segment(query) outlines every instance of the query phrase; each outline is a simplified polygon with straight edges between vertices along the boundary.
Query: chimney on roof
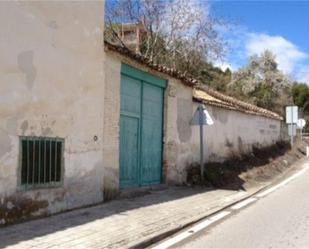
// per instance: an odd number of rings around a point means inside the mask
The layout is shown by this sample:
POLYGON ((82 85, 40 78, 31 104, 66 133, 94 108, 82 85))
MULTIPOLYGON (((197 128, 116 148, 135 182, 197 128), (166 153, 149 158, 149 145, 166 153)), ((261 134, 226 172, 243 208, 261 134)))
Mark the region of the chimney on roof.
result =
POLYGON ((146 16, 142 15, 140 20, 140 24, 144 27, 145 27, 145 17, 146 16))
POLYGON ((136 53, 140 53, 141 36, 143 35, 143 31, 145 30, 145 17, 146 16, 142 15, 139 22, 137 23, 136 28, 136 46, 135 51, 136 53))
POLYGON ((137 53, 140 53, 140 46, 143 37, 147 36, 147 33, 145 23, 145 16, 141 16, 140 20, 138 22, 134 23, 122 23, 121 26, 120 36, 123 43, 131 50, 137 53))

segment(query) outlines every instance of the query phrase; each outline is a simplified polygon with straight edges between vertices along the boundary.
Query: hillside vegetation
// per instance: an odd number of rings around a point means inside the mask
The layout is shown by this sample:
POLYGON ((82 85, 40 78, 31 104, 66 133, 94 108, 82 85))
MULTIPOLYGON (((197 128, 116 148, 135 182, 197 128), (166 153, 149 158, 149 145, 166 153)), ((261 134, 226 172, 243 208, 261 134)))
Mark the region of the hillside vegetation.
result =
POLYGON ((125 0, 115 0, 106 4, 105 38, 115 41, 119 41, 119 45, 125 45, 118 35, 123 24, 128 25, 141 25, 141 34, 139 38, 138 52, 149 58, 155 63, 163 64, 169 67, 173 67, 198 79, 203 83, 217 90, 239 99, 276 112, 284 116, 285 106, 294 104, 300 107, 301 115, 307 117, 309 110, 309 90, 308 85, 295 81, 280 70, 274 54, 267 50, 260 54, 251 55, 248 59, 248 64, 233 72, 229 69, 223 70, 218 67, 214 66, 212 62, 222 60, 228 47, 227 43, 218 31, 218 27, 228 27, 229 23, 221 18, 215 17, 208 13, 201 11, 207 7, 208 1, 204 1, 199 4, 193 1, 181 0, 173 0, 167 1, 161 0, 147 1, 125 0))

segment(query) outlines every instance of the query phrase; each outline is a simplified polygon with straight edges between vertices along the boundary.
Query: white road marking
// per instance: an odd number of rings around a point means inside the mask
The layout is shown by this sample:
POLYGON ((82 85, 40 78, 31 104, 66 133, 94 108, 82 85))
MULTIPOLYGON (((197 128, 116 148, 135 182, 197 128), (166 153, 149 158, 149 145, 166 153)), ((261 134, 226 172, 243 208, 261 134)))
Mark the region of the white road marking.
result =
POLYGON ((262 193, 257 194, 257 198, 258 196, 260 198, 265 196, 279 188, 280 186, 277 185, 273 187, 268 189, 267 190, 262 192, 262 193))
POLYGON ((152 248, 153 249, 164 249, 168 248, 185 239, 191 236, 195 233, 204 229, 213 223, 223 218, 231 213, 232 212, 227 211, 223 211, 219 213, 197 224, 181 233, 171 238, 152 248))
POLYGON ((223 211, 219 213, 214 216, 213 216, 209 218, 212 222, 212 223, 217 221, 221 219, 230 214, 230 212, 228 211, 223 211))
POLYGON ((231 207, 231 209, 236 210, 248 205, 249 204, 257 200, 256 198, 250 198, 248 199, 247 199, 243 201, 238 203, 231 207))
POLYGON ((291 181, 298 177, 304 173, 309 169, 309 165, 307 164, 306 163, 306 167, 301 170, 290 177, 286 179, 280 183, 260 193, 256 195, 256 196, 260 198, 265 196, 281 187, 285 185, 291 181))
MULTIPOLYGON (((191 236, 195 233, 204 229, 213 223, 225 217, 230 214, 232 213, 228 211, 223 211, 195 225, 181 233, 167 240, 166 240, 152 248, 153 249, 165 249, 170 247, 191 236)), ((298 177, 304 173, 309 169, 309 164, 305 164, 305 168, 304 168, 290 177, 286 179, 280 183, 256 195, 256 197, 263 197, 281 187, 285 185, 294 179, 298 177)), ((255 201, 257 201, 257 199, 252 197, 234 205, 230 208, 234 210, 239 209, 255 201)))

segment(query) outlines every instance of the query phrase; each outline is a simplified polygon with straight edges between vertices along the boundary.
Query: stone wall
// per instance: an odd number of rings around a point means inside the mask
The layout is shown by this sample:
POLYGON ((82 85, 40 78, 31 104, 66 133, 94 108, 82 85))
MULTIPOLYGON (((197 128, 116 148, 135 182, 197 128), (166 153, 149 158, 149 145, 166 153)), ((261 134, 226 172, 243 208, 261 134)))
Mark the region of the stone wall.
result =
POLYGON ((103 17, 104 9, 103 2, 58 2, 45 1, 29 2, 14 2, 0 2, 0 20, 1 26, 0 49, 1 53, 0 60, 0 217, 0 223, 5 223, 35 215, 55 213, 64 210, 100 202, 103 198, 103 143, 104 89, 103 42, 103 17), (39 136, 60 137, 65 139, 64 164, 64 181, 62 187, 41 189, 29 191, 18 191, 18 177, 19 139, 20 135, 29 136, 39 136))
MULTIPOLYGON (((254 146, 259 148, 274 144, 282 139, 282 132, 281 121, 260 116, 247 114, 240 112, 212 106, 206 106, 206 108, 215 123, 211 126, 204 126, 204 162, 221 162, 226 159, 251 152, 254 146)), ((183 87, 178 84, 174 84, 176 89, 175 92, 182 92, 182 94, 176 94, 176 97, 169 97, 168 116, 166 133, 165 158, 165 162, 167 169, 166 182, 170 184, 183 184, 186 180, 187 167, 195 163, 199 163, 199 158, 200 154, 199 149, 200 140, 199 133, 199 126, 190 126, 189 123, 196 109, 200 103, 189 101, 190 91, 188 90, 185 98, 183 87)))
MULTIPOLYGON (((186 170, 191 164, 199 162, 199 126, 190 126, 191 119, 199 103, 193 101, 192 97, 193 92, 191 87, 185 85, 180 81, 163 74, 150 69, 143 65, 137 63, 126 57, 114 52, 108 51, 106 54, 106 94, 105 98, 104 149, 105 166, 104 185, 105 197, 113 198, 119 191, 119 112, 120 84, 121 62, 125 63, 144 71, 167 80, 167 87, 165 91, 164 102, 164 129, 163 164, 162 169, 163 177, 163 181, 168 184, 183 184, 186 180, 186 170)), ((277 120, 255 115, 251 115, 240 112, 212 106, 206 106, 207 109, 214 121, 214 125, 205 127, 204 130, 205 147, 204 156, 204 161, 222 161, 230 157, 251 152, 253 146, 261 147, 270 145, 281 139, 281 122, 277 120)))

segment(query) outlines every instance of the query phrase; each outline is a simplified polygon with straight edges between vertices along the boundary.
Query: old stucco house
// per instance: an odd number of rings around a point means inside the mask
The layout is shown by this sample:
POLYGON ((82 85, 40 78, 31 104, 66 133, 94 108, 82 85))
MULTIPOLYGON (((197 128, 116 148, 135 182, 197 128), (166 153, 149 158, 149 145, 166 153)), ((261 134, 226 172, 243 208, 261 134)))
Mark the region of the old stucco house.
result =
POLYGON ((216 124, 205 128, 205 159, 215 161, 229 157, 231 153, 244 153, 250 151, 253 145, 267 146, 281 139, 281 117, 271 112, 234 99, 202 86, 195 80, 176 70, 157 65, 125 48, 119 47, 104 41, 103 24, 104 3, 95 1, 91 2, 2 2, 0 10, 1 31, 0 44, 0 211, 0 224, 6 224, 17 220, 39 215, 44 215, 102 202, 117 195, 121 189, 135 188, 162 183, 171 184, 183 184, 186 179, 186 168, 199 159, 199 143, 198 128, 190 126, 190 121, 198 104, 204 103, 216 124))

